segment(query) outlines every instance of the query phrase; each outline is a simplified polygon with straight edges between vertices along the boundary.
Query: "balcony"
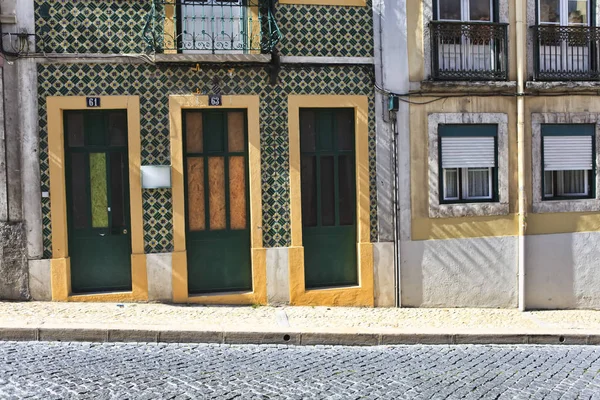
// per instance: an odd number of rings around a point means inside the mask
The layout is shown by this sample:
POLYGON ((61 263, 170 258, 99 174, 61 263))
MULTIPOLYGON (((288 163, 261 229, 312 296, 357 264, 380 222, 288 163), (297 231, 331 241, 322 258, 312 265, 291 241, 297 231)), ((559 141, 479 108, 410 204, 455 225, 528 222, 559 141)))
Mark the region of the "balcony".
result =
POLYGON ((150 51, 160 54, 266 54, 271 53, 281 36, 273 15, 273 0, 154 0, 144 28, 143 35, 150 51))
POLYGON ((508 80, 508 51, 507 30, 508 24, 501 23, 432 21, 429 26, 430 30, 432 57, 432 79, 447 81, 497 81, 508 80))
POLYGON ((533 26, 534 48, 534 79, 542 81, 592 81, 600 79, 599 61, 600 37, 600 28, 584 26, 558 26, 545 25, 541 26, 533 26))

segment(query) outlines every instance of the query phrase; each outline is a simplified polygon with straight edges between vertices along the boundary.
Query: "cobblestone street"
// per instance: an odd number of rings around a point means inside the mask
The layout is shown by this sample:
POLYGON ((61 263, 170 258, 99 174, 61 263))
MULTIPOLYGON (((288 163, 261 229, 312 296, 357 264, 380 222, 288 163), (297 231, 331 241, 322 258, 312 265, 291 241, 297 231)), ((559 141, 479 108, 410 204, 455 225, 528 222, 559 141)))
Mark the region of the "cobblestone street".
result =
POLYGON ((141 344, 112 344, 21 342, 2 342, 0 346, 0 398, 112 398, 127 399, 173 398, 180 399, 192 398, 295 399, 305 398, 358 399, 453 399, 458 398, 481 399, 600 399, 600 349, 596 347, 574 346, 461 346, 313 347, 239 345, 141 344))

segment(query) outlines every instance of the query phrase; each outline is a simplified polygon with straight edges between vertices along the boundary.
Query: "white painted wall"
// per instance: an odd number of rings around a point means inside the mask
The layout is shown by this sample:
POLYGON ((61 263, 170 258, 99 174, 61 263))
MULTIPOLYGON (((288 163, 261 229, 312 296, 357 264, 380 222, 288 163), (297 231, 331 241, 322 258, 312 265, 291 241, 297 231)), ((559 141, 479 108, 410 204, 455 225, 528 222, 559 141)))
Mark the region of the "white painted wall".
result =
POLYGON ((401 250, 403 261, 401 266, 402 298, 402 305, 416 307, 488 307, 513 308, 517 306, 517 237, 494 237, 403 242, 401 250))
POLYGON ((566 308, 589 309, 600 309, 600 232, 584 232, 580 233, 571 233, 527 236, 526 258, 527 272, 525 282, 526 287, 525 305, 527 309, 562 309, 566 308))

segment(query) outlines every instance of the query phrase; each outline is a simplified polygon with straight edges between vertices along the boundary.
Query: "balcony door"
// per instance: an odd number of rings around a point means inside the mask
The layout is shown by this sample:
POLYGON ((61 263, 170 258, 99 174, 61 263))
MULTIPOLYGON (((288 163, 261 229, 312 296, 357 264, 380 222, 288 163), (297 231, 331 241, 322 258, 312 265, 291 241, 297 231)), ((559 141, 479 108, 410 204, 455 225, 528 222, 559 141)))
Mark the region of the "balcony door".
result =
POLYGON ((493 34, 490 27, 485 25, 477 26, 477 23, 493 21, 493 7, 492 0, 437 0, 437 21, 452 22, 444 28, 446 34, 438 38, 438 53, 439 67, 441 71, 489 71, 494 70, 497 62, 494 49, 493 34))
POLYGON ((592 43, 591 34, 587 28, 590 24, 590 0, 538 0, 539 41, 539 68, 541 74, 549 74, 564 73, 574 78, 578 74, 586 74, 591 69, 592 43))
POLYGON ((243 53, 246 47, 248 24, 246 19, 245 0, 181 0, 181 11, 180 24, 182 47, 184 53, 199 54, 223 53, 232 54, 243 53))

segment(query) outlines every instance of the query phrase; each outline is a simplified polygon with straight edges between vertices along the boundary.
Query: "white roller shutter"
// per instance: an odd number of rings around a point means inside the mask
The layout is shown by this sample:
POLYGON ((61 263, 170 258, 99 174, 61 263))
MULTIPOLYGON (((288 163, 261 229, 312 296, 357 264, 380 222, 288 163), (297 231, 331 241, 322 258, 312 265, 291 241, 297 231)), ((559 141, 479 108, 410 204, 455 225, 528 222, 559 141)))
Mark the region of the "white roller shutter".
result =
POLYGON ((543 136, 544 164, 544 170, 591 170, 593 165, 593 159, 592 136, 543 136))
POLYGON ((442 137, 441 143, 442 149, 442 168, 495 167, 495 154, 494 137, 470 137, 442 137))

